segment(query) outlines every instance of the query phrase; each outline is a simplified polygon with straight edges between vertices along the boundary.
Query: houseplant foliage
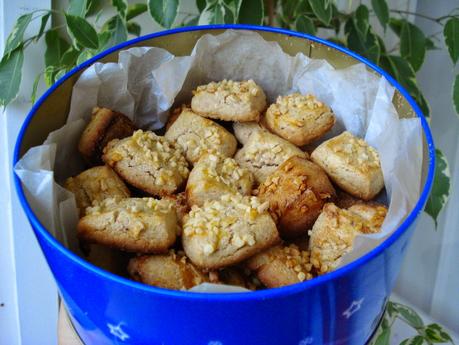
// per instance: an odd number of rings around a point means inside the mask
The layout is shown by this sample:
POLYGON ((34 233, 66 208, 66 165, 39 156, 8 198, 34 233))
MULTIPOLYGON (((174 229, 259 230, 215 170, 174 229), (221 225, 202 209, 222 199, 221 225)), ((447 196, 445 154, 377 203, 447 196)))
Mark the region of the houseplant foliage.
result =
MULTIPOLYGON (((459 58, 459 9, 438 18, 390 9, 385 0, 372 0, 369 6, 362 4, 353 7, 351 0, 347 9, 339 9, 333 0, 195 0, 196 10, 192 13, 181 12, 184 2, 193 0, 148 0, 129 5, 126 0, 70 0, 66 11, 38 10, 20 16, 8 37, 0 64, 0 106, 5 107, 17 96, 22 78, 22 67, 24 60, 24 51, 31 45, 41 40, 45 40, 46 50, 44 56, 45 70, 37 75, 33 84, 31 102, 35 101, 38 84, 42 78, 48 87, 70 70, 98 53, 141 33, 141 27, 136 21, 140 15, 147 15, 163 28, 211 24, 247 24, 276 26, 323 37, 352 50, 367 58, 391 74, 413 97, 426 117, 430 116, 429 106, 416 82, 416 73, 422 67, 425 56, 430 50, 439 49, 444 41, 454 67, 459 58), (420 28, 406 19, 410 15, 419 16, 439 27, 438 33, 427 37, 420 28), (398 38, 397 45, 386 48, 383 38, 391 30, 398 38), (29 24, 35 20, 40 21, 38 32, 25 36, 29 24), (107 10, 107 5, 112 6, 114 15, 104 21, 100 20, 103 11, 107 10), (382 28, 383 36, 378 35, 372 24, 371 17, 375 17, 382 28), (56 25, 59 16, 64 25, 56 25)), ((401 344, 429 344, 453 341, 442 327, 436 324, 425 325, 415 311, 400 304, 388 302, 387 311, 379 329, 374 344, 379 345, 389 344, 391 325, 398 319, 411 326, 417 334, 406 340, 401 344)), ((435 222, 449 195, 450 185, 448 166, 443 154, 437 150, 437 169, 432 193, 425 210, 431 215, 435 222)), ((456 76, 452 89, 454 110, 459 114, 459 76, 456 76)))

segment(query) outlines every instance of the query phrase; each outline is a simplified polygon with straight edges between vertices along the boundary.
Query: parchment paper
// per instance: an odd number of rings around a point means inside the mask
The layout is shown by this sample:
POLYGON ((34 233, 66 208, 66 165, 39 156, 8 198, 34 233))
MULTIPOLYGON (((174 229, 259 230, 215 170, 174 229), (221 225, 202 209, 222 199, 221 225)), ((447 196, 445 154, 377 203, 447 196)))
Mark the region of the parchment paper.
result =
MULTIPOLYGON (((368 71, 365 65, 360 63, 344 69, 335 69, 324 60, 311 59, 304 55, 288 56, 276 42, 268 42, 255 32, 228 30, 217 36, 208 34, 199 39, 190 56, 176 57, 163 49, 152 47, 133 48, 120 52, 118 63, 96 63, 85 70, 74 86, 67 125, 51 133, 43 145, 31 148, 14 169, 24 185, 28 199, 34 211, 49 231, 72 250, 78 252, 75 230, 78 217, 73 195, 57 184, 83 170, 83 164, 76 149, 78 139, 91 114, 93 106, 103 106, 124 113, 140 127, 150 129, 159 129, 165 124, 169 107, 190 100, 192 90, 201 84, 226 78, 236 80, 254 79, 266 92, 269 102, 273 102, 277 96, 294 92, 311 93, 331 107, 338 120, 331 134, 336 135, 345 129, 363 138, 378 150, 381 160, 389 208, 381 233, 357 236, 353 251, 343 258, 342 265, 359 257, 375 247, 391 234, 414 206, 419 197, 422 161, 422 134, 420 121, 416 119, 399 119, 392 103, 394 88, 384 79, 368 71)), ((210 292, 208 284, 193 290, 210 292)))

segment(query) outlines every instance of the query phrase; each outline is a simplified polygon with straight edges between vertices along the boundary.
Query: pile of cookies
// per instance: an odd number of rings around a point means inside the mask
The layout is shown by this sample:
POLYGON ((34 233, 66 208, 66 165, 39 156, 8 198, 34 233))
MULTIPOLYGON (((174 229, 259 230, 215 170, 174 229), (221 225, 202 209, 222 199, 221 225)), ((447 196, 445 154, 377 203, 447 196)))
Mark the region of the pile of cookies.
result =
POLYGON ((278 97, 275 103, 268 106, 264 92, 253 80, 239 81, 224 80, 197 87, 189 105, 182 105, 171 112, 164 135, 139 129, 124 115, 106 108, 95 108, 90 122, 82 134, 78 148, 90 168, 65 182, 65 187, 74 193, 80 216, 77 231, 79 240, 87 246, 96 244, 131 253, 127 271, 132 278, 146 284, 173 289, 187 289, 204 282, 238 285, 249 289, 272 288, 297 283, 334 270, 339 264, 343 255, 350 251, 357 234, 379 232, 387 211, 385 206, 371 200, 385 187, 378 152, 361 139, 347 132, 318 144, 318 140, 335 125, 335 116, 329 107, 312 95, 292 94, 278 97))

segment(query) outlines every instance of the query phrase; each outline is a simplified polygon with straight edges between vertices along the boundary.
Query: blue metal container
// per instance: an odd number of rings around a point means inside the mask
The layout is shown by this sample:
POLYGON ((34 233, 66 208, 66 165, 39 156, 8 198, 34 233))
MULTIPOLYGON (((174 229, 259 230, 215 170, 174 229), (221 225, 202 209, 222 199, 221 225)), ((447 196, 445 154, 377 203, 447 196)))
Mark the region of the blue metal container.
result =
POLYGON ((62 126, 65 122, 69 107, 72 87, 84 68, 97 61, 115 61, 118 50, 136 46, 160 46, 177 55, 189 54, 197 39, 206 33, 219 33, 228 28, 234 29, 255 30, 267 39, 279 42, 285 51, 292 54, 301 51, 313 57, 325 58, 335 66, 345 66, 351 63, 363 62, 377 73, 384 75, 398 91, 397 111, 401 117, 420 116, 423 128, 424 160, 421 196, 415 207, 396 231, 382 244, 361 258, 333 272, 309 281, 281 288, 245 293, 209 294, 168 290, 144 285, 113 274, 95 266, 69 251, 47 231, 29 205, 19 179, 15 178, 18 195, 56 280, 61 295, 79 336, 87 344, 245 345, 365 344, 372 335, 380 320, 400 268, 407 244, 415 227, 416 220, 424 207, 431 188, 434 172, 434 146, 429 128, 418 107, 405 90, 389 75, 365 59, 335 44, 307 35, 285 30, 266 27, 228 25, 181 28, 147 35, 113 47, 72 70, 48 90, 35 105, 28 116, 18 137, 14 155, 14 164, 31 147, 42 143, 48 133, 62 126))

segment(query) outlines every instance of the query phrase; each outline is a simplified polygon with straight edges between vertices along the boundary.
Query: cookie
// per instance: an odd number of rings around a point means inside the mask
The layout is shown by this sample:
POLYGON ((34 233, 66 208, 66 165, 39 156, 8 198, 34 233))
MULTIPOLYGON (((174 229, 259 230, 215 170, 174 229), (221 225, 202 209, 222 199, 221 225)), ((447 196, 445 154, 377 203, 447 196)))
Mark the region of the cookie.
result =
POLYGON ((199 86, 193 93, 191 104, 192 110, 198 114, 205 117, 227 121, 238 121, 242 122, 253 121, 258 121, 260 115, 266 107, 266 97, 263 91, 253 80, 241 81, 224 80, 219 82, 212 82, 206 85, 199 86))
POLYGON ((269 209, 274 219, 277 220, 278 229, 282 237, 290 238, 302 235, 307 235, 308 230, 310 230, 320 213, 324 204, 335 196, 335 191, 331 183, 322 168, 310 161, 300 157, 295 156, 290 158, 278 167, 266 180, 259 188, 258 196, 261 200, 269 202, 269 209))
POLYGON ((207 119, 195 114, 188 108, 184 108, 177 118, 165 133, 165 138, 174 143, 183 150, 188 161, 193 164, 205 153, 213 153, 220 154, 227 157, 232 157, 236 151, 237 147, 237 142, 234 136, 224 128, 211 120, 207 119))
POLYGON ((258 198, 245 196, 226 194, 218 201, 208 201, 201 207, 193 206, 190 212, 185 218, 183 228, 182 244, 186 254, 194 264, 201 268, 212 270, 236 264, 261 251, 270 247, 279 241, 278 231, 273 220, 267 211, 268 204, 260 202, 258 198))
POLYGON ((237 163, 234 159, 213 154, 206 154, 197 162, 190 173, 186 188, 186 194, 189 206, 193 205, 202 206, 206 201, 215 200, 219 200, 222 195, 227 194, 233 194, 250 195, 251 193, 254 180, 251 172, 244 168, 239 167, 237 163))
POLYGON ((298 93, 294 93, 286 96, 279 96, 274 104, 270 105, 266 112, 264 119, 265 124, 269 130, 296 145, 301 146, 308 144, 321 137, 332 128, 335 123, 335 116, 329 107, 322 102, 318 101, 313 95, 302 95, 298 93))
POLYGON ((233 122, 233 128, 234 134, 239 143, 243 144, 244 145, 248 142, 249 138, 252 134, 253 133, 259 131, 266 131, 266 130, 260 123, 256 122, 233 122))
POLYGON ((175 243, 178 223, 175 209, 170 202, 148 198, 127 198, 123 199, 109 198, 86 209, 84 217, 79 220, 77 228, 78 238, 86 242, 96 243, 129 252, 144 253, 163 253, 175 243))
POLYGON ((296 156, 306 158, 309 156, 297 147, 289 142, 273 134, 266 131, 257 131, 251 135, 247 142, 236 154, 234 158, 240 166, 247 169, 252 172, 258 184, 263 183, 269 175, 270 175, 284 162, 291 157, 296 156))
POLYGON ((128 272, 134 280, 150 285, 175 290, 186 290, 200 284, 208 281, 208 278, 197 268, 190 262, 184 254, 180 252, 176 253, 172 250, 168 254, 158 255, 149 255, 139 256, 131 259, 128 266, 128 272))
POLYGON ((177 191, 185 182, 189 174, 188 165, 181 149, 168 141, 163 137, 155 135, 154 132, 138 130, 130 137, 119 140, 113 140, 105 147, 103 157, 104 162, 110 166, 129 184, 150 194, 158 196, 163 196, 171 194, 177 191))
POLYGON ((74 194, 80 215, 83 215, 86 208, 90 206, 95 202, 99 202, 107 198, 111 198, 115 197, 120 198, 126 198, 130 197, 130 191, 116 173, 109 166, 97 166, 84 171, 77 176, 68 178, 65 182, 64 187, 69 190, 74 194))
POLYGON ((136 127, 129 118, 122 114, 106 108, 95 107, 93 110, 92 117, 89 123, 83 132, 78 145, 78 149, 86 161, 92 165, 98 165, 102 164, 102 152, 107 143, 114 139, 121 139, 131 135, 135 131, 136 127))
POLYGON ((331 179, 343 190, 356 197, 365 200, 369 200, 373 198, 381 191, 384 186, 384 181, 379 156, 377 151, 363 140, 346 131, 339 135, 326 141, 317 147, 311 154, 311 159, 325 170, 331 179))

